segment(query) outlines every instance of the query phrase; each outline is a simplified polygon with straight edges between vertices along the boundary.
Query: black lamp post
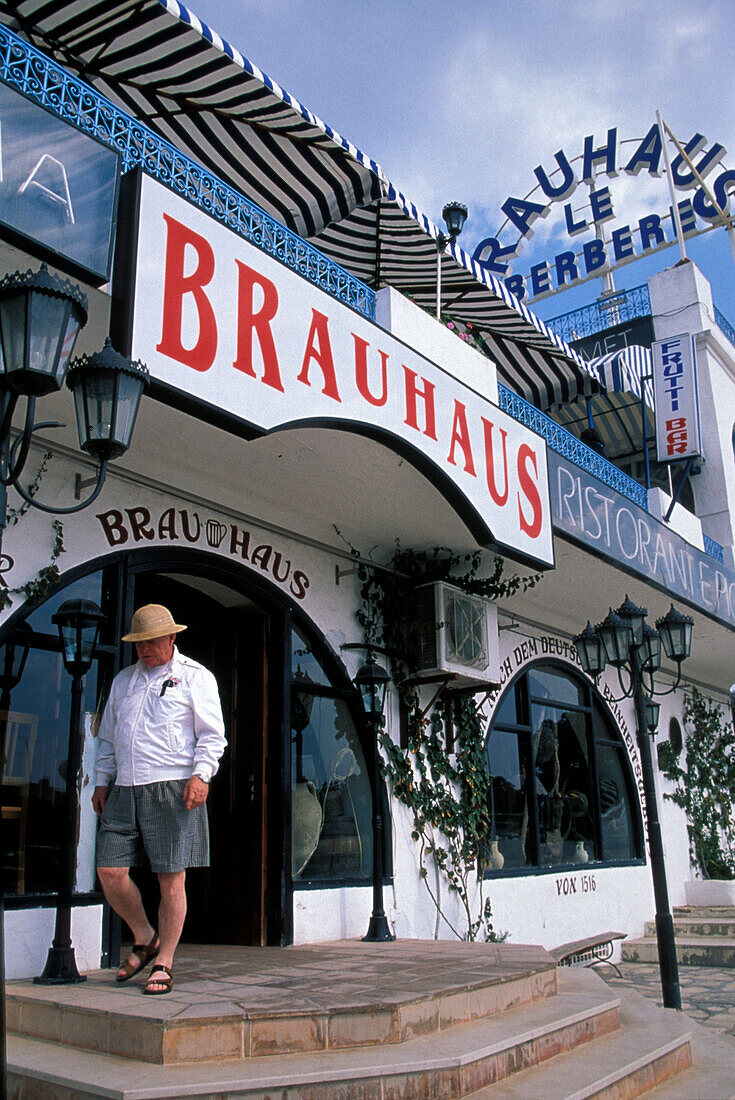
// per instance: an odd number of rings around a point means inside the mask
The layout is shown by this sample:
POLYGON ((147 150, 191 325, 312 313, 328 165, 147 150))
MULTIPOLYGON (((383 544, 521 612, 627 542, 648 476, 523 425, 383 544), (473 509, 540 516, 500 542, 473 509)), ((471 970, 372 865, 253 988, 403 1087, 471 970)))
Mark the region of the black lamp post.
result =
POLYGON ((84 677, 91 666, 101 623, 105 617, 97 605, 91 601, 80 599, 71 599, 62 604, 51 620, 58 626, 65 668, 72 678, 72 687, 64 809, 64 818, 55 927, 54 936, 43 973, 33 980, 39 984, 69 984, 85 981, 87 977, 79 974, 71 941, 71 913, 76 867, 76 847, 78 804, 78 776, 81 760, 81 720, 84 677))
POLYGON ((664 1006, 681 1010, 681 1000, 673 921, 669 903, 663 847, 655 788, 650 740, 658 728, 659 706, 654 697, 671 693, 678 687, 681 677, 681 663, 690 655, 693 619, 671 608, 667 615, 657 620, 655 631, 646 621, 647 610, 636 606, 627 598, 617 611, 610 610, 608 616, 594 629, 588 621, 586 628, 574 640, 583 670, 594 677, 599 676, 607 662, 618 668, 618 677, 624 696, 634 699, 638 743, 640 751, 651 860, 651 869, 656 909, 656 926, 660 972, 664 1006), (677 666, 677 677, 673 686, 665 691, 656 691, 653 674, 661 666, 661 649, 677 666), (628 669, 629 683, 623 684, 621 669, 628 669))
POLYGON ((453 201, 443 206, 442 215, 448 230, 448 235, 441 232, 437 235, 437 281, 436 304, 436 316, 440 319, 441 311, 441 272, 442 254, 446 249, 449 243, 454 243, 461 233, 469 212, 466 206, 459 202, 453 201))
POLYGON ((354 681, 360 692, 371 735, 371 780, 373 803, 372 832, 372 870, 373 908, 367 933, 363 939, 367 942, 380 942, 391 941, 396 938, 389 928, 383 904, 383 827, 381 801, 379 734, 384 722, 384 709, 387 686, 390 678, 385 669, 376 662, 373 654, 368 651, 367 660, 357 671, 354 681))

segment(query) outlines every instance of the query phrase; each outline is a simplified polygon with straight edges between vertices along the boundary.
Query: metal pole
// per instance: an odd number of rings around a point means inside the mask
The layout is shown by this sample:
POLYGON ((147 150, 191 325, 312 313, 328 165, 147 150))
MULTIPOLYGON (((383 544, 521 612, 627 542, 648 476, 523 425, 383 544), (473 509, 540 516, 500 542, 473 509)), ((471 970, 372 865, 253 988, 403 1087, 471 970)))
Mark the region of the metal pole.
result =
POLYGON ((443 249, 440 241, 437 241, 437 271, 436 294, 436 316, 439 320, 441 316, 441 275, 442 255, 443 249))
POLYGON ((656 114, 662 146, 663 153, 675 225, 676 233, 682 261, 687 260, 684 236, 680 213, 676 197, 666 139, 665 126, 660 111, 657 110, 656 114))
POLYGON ((38 984, 71 984, 86 981, 86 976, 79 973, 71 940, 71 913, 76 867, 78 800, 77 782, 81 761, 81 721, 84 680, 83 676, 74 676, 72 682, 71 708, 65 790, 63 843, 54 935, 43 973, 33 981, 38 984))
POLYGON ((383 905, 383 828, 381 804, 379 737, 380 718, 372 714, 368 719, 371 732, 371 772, 373 804, 372 831, 372 880, 373 908, 367 933, 363 938, 364 942, 385 942, 395 940, 395 935, 390 931, 383 905))
POLYGON ((637 736, 641 759, 643 787, 648 829, 651 866, 656 912, 655 920, 660 974, 664 1007, 681 1010, 681 999, 673 920, 670 910, 662 839, 655 788, 650 736, 647 728, 645 708, 645 695, 642 682, 639 658, 635 647, 630 648, 630 662, 634 683, 634 697, 636 716, 637 736))

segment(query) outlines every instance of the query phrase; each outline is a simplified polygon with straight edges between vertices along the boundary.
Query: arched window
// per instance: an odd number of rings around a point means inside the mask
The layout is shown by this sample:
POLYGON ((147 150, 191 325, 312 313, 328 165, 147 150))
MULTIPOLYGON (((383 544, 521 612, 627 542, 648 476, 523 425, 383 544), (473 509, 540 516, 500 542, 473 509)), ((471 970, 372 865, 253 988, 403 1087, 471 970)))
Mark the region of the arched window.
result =
MULTIPOLYGON (((2 798, 5 893, 7 899, 35 897, 40 903, 57 891, 61 849, 71 702, 71 680, 64 667, 57 628, 51 618, 65 599, 80 598, 92 600, 108 613, 111 601, 111 585, 105 571, 99 570, 75 580, 28 614, 30 648, 22 680, 4 695, 0 708, 0 741, 5 752, 0 791, 2 798)), ((82 706, 84 746, 83 769, 88 771, 95 722, 101 711, 106 681, 110 680, 115 647, 111 645, 111 624, 106 619, 91 669, 85 678, 82 706)), ((95 891, 94 850, 95 817, 88 797, 81 801, 79 857, 75 888, 80 895, 95 891)))
POLYGON ((492 777, 490 811, 492 836, 503 858, 504 870, 632 860, 641 857, 640 814, 626 749, 605 708, 586 680, 553 663, 530 664, 508 687, 495 710, 486 743, 487 766, 492 777))
POLYGON ((369 777, 356 728, 349 711, 347 691, 334 686, 312 648, 300 632, 294 629, 292 635, 292 858, 294 883, 322 883, 370 880, 372 865, 372 803, 369 777))

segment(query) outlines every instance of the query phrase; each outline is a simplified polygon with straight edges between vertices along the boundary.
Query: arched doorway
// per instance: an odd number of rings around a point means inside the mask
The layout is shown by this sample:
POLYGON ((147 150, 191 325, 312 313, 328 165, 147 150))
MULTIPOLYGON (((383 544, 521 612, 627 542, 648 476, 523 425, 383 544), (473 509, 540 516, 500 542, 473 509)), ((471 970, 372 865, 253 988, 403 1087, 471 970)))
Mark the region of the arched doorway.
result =
MULTIPOLYGON (((102 709, 114 672, 136 659, 132 647, 118 642, 135 607, 147 602, 164 602, 188 629, 177 640, 182 651, 212 669, 219 683, 229 744, 211 788, 209 804, 213 864, 207 870, 190 870, 189 906, 184 941, 262 945, 292 942, 293 889, 369 882, 371 865, 370 826, 371 805, 359 701, 344 667, 312 622, 275 586, 242 566, 203 551, 151 548, 113 554, 68 573, 47 601, 33 609, 20 608, 0 634, 0 645, 24 617, 35 630, 30 672, 14 692, 9 708, 36 711, 39 751, 29 785, 30 798, 46 809, 44 836, 36 836, 28 863, 37 870, 27 879, 34 884, 8 903, 22 908, 54 902, 53 858, 47 854, 61 800, 45 796, 60 767, 65 716, 59 707, 68 694, 51 617, 63 599, 81 595, 98 601, 107 615, 95 670, 89 674, 85 710, 91 718, 102 709), (292 825, 306 802, 312 810, 319 806, 317 830, 311 846, 294 845, 292 825)), ((144 874, 144 895, 155 905, 155 884, 144 874)), ((88 899, 99 898, 90 870, 88 899)), ((27 859, 18 846, 17 865, 27 859)), ((303 841, 300 820, 296 832, 303 841)))

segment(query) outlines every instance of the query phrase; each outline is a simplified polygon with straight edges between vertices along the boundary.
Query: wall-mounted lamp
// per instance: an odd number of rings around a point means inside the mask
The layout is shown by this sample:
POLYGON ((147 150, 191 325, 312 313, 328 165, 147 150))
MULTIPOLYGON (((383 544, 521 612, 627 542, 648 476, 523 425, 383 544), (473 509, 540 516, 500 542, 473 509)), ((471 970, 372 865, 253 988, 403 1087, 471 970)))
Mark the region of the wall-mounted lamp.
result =
MULTIPOLYGON (((70 515, 91 503, 102 489, 108 460, 120 457, 129 446, 141 395, 148 382, 148 370, 141 362, 134 363, 115 352, 108 339, 102 352, 70 362, 77 336, 87 319, 87 299, 78 286, 49 272, 44 263, 38 272, 15 272, 0 278, 0 481, 5 488, 12 484, 24 501, 45 512, 70 515), (35 423, 35 399, 59 390, 66 379, 75 396, 80 446, 100 462, 94 493, 86 500, 69 507, 49 506, 30 496, 20 481, 34 431, 60 425, 56 422, 35 423), (24 428, 10 444, 12 420, 20 397, 27 398, 24 428)), ((5 494, 0 502, 0 539, 5 525, 5 494)))
POLYGON ((462 230, 468 215, 468 208, 460 202, 450 202, 443 207, 442 214, 448 230, 448 235, 441 232, 437 234, 437 279, 436 312, 437 319, 441 317, 441 272, 442 254, 450 243, 455 243, 462 230))

